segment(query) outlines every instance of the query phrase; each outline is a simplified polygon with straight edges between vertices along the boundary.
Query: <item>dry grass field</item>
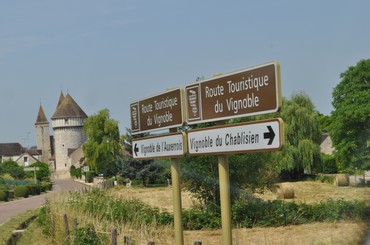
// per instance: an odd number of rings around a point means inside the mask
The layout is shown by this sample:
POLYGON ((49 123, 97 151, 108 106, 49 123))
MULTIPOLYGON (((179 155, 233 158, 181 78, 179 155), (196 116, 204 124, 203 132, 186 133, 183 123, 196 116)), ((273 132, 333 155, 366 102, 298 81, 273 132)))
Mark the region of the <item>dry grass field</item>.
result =
MULTIPOLYGON (((363 240, 368 232, 368 224, 363 222, 356 221, 350 222, 322 223, 318 223, 299 225, 293 225, 281 227, 259 228, 255 228, 249 229, 234 227, 232 232, 234 245, 277 244, 363 244, 363 240)), ((311 181, 305 182, 281 183, 282 188, 288 187, 294 189, 295 195, 294 201, 299 202, 313 203, 328 199, 363 200, 370 201, 370 188, 338 187, 330 184, 311 181)), ((172 212, 172 191, 171 187, 150 188, 141 188, 135 187, 131 188, 121 187, 117 187, 109 192, 114 196, 119 196, 125 199, 139 199, 153 206, 172 212)), ((148 227, 138 230, 134 230, 129 227, 119 227, 113 226, 120 229, 118 244, 123 244, 123 235, 131 234, 131 236, 137 239, 135 244, 147 244, 149 240, 154 241, 156 245, 170 245, 174 244, 174 236, 172 227, 148 227)), ((215 245, 222 244, 222 240, 221 229, 216 230, 184 231, 184 244, 194 244, 194 241, 202 241, 202 245, 215 245)), ((29 232, 27 232, 18 244, 64 244, 62 243, 54 243, 48 238, 43 235, 39 226, 34 222, 29 228, 29 232)), ((99 220, 94 220, 87 216, 75 213, 71 209, 68 215, 71 217, 78 217, 79 225, 83 226, 84 224, 92 222, 98 231, 103 230, 105 225, 99 220)), ((66 208, 64 196, 60 195, 57 195, 49 200, 57 213, 62 214, 66 208)), ((183 208, 190 208, 196 203, 191 197, 190 193, 182 192, 182 199, 183 208)), ((279 196, 277 193, 266 192, 261 198, 268 200, 275 199, 279 196)), ((59 218, 57 227, 63 228, 63 220, 59 218)))
MULTIPOLYGON (((233 229, 233 244, 238 244, 242 245, 246 244, 361 244, 368 231, 368 224, 352 222, 326 223, 319 223, 291 226, 271 228, 233 229)), ((360 200, 364 200, 370 202, 370 188, 340 187, 331 184, 314 181, 307 181, 303 182, 288 182, 280 184, 280 189, 285 188, 293 188, 296 196, 293 200, 297 202, 314 203, 329 199, 360 200)), ((119 188, 114 191, 114 195, 118 195, 125 198, 137 198, 151 205, 171 211, 172 211, 172 189, 169 187, 161 188, 119 188)), ((202 244, 222 244, 222 239, 221 230, 203 231, 184 231, 185 244, 193 244, 194 241, 202 241, 202 244)), ((182 192, 182 202, 183 208, 189 208, 197 202, 191 198, 191 194, 187 192, 182 192)), ((266 200, 273 200, 278 198, 278 193, 267 192, 258 196, 266 200)))

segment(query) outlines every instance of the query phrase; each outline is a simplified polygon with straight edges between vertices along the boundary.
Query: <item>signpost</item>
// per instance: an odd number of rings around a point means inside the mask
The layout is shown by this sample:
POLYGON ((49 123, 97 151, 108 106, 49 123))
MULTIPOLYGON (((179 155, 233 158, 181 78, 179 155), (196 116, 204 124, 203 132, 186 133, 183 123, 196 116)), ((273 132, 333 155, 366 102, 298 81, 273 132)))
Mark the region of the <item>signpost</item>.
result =
POLYGON ((37 184, 36 171, 40 170, 39 169, 39 167, 27 167, 29 168, 24 168, 24 171, 27 171, 25 172, 29 171, 33 171, 34 173, 34 178, 35 184, 37 184))
POLYGON ((167 157, 171 157, 171 174, 173 189, 175 244, 179 245, 183 244, 182 214, 181 200, 180 167, 179 157, 183 156, 186 151, 191 155, 217 154, 218 158, 223 245, 232 245, 230 191, 228 154, 262 151, 280 150, 284 142, 284 127, 283 122, 280 118, 230 125, 225 125, 225 120, 236 118, 277 112, 281 106, 280 64, 276 61, 212 78, 185 86, 185 101, 186 109, 184 113, 183 109, 184 91, 180 89, 171 90, 130 104, 132 135, 164 129, 170 129, 170 134, 133 139, 132 143, 133 149, 132 155, 136 159, 147 159, 167 157), (207 122, 220 121, 216 127, 191 130, 186 133, 177 132, 176 128, 183 125, 185 113, 188 125, 207 122))
POLYGON ((186 151, 186 140, 184 140, 185 135, 181 132, 179 133, 167 134, 150 137, 134 139, 132 140, 133 150, 133 157, 136 159, 148 159, 159 158, 172 157, 170 158, 176 157, 180 157, 184 155, 186 151))
POLYGON ((238 71, 206 80, 186 86, 185 90, 186 96, 186 105, 187 123, 192 124, 229 119, 239 117, 256 115, 277 112, 281 106, 281 93, 280 70, 280 64, 277 62, 271 62, 269 63, 238 71))
POLYGON ((281 119, 270 119, 272 120, 256 121, 246 123, 227 125, 218 126, 210 128, 206 128, 195 130, 188 131, 188 138, 189 154, 192 155, 217 154, 230 154, 250 152, 279 150, 283 144, 283 123, 281 119))
POLYGON ((133 147, 133 153, 134 158, 140 159, 162 157, 171 157, 171 172, 173 196, 174 216, 175 240, 175 244, 179 245, 183 244, 182 212, 181 197, 180 166, 179 157, 184 154, 186 147, 186 142, 182 133, 176 133, 178 127, 183 125, 185 114, 183 108, 184 102, 183 89, 174 89, 130 104, 131 124, 131 130, 133 135, 142 133, 151 132, 157 130, 168 129, 174 134, 153 137, 136 139, 132 141, 133 147))
POLYGON ((179 89, 175 89, 138 101, 136 101, 130 104, 131 122, 131 126, 132 134, 136 134, 154 131, 156 130, 174 128, 182 125, 184 121, 184 115, 182 107, 183 94, 183 90, 179 89))

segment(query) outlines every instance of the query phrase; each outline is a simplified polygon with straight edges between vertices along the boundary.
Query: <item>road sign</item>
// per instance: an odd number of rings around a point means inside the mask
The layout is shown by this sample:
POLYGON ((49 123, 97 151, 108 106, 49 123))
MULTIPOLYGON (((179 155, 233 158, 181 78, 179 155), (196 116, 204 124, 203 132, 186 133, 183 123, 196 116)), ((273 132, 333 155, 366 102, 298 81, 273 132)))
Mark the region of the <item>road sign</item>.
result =
POLYGON ((185 90, 186 104, 186 116, 188 124, 230 119, 232 118, 277 112, 281 106, 281 93, 280 70, 280 66, 278 62, 271 62, 265 64, 242 70, 216 77, 186 86, 185 90))
POLYGON ((23 169, 25 170, 23 171, 38 171, 39 169, 39 167, 28 167, 23 169))
POLYGON ((133 139, 132 142, 133 150, 132 154, 135 159, 148 159, 164 157, 180 157, 184 155, 186 151, 186 140, 184 140, 184 133, 175 133, 171 134, 160 135, 151 137, 133 139))
POLYGON ((269 151, 278 150, 282 147, 284 139, 283 134, 283 122, 280 118, 268 120, 251 122, 238 124, 217 126, 209 128, 199 129, 188 131, 188 149, 190 155, 217 154, 242 153, 246 152, 269 151))
POLYGON ((137 134, 157 130, 177 127, 182 125, 184 121, 184 113, 182 107, 183 93, 183 89, 175 89, 138 101, 134 102, 130 104, 131 124, 132 134, 137 134))

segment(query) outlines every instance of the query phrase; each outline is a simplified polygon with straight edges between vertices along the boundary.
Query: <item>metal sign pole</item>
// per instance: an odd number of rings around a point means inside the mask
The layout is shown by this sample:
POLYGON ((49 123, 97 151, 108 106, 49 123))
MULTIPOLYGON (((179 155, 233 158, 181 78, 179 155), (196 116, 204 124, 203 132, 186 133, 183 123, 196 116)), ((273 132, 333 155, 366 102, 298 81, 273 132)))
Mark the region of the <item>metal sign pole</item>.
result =
POLYGON ((228 155, 219 155, 218 158, 219 175, 220 195, 221 209, 222 229, 222 233, 223 245, 232 245, 232 240, 231 217, 231 208, 230 193, 230 189, 229 170, 228 155))
POLYGON ((36 166, 34 166, 34 178, 35 184, 37 184, 36 171, 36 166))
MULTIPOLYGON (((171 170, 172 186, 173 198, 174 218, 174 222, 175 244, 178 245, 183 245, 184 243, 183 235, 182 216, 182 208, 181 193, 180 172, 180 163, 179 158, 171 158, 171 170)), ((178 129, 170 129, 170 133, 178 131, 176 130, 178 129)))
POLYGON ((173 198, 174 216, 174 220, 175 240, 175 244, 178 245, 183 245, 184 242, 183 237, 182 216, 181 190, 180 177, 180 166, 179 159, 177 158, 172 158, 171 161, 171 168, 172 186, 173 198))
MULTIPOLYGON (((232 240, 231 217, 231 211, 230 188, 229 169, 228 154, 220 155, 219 154, 218 159, 219 180, 220 194, 221 216, 222 228, 222 245, 232 245, 232 240)), ((224 125, 226 121, 220 121, 215 124, 220 125, 224 125)))

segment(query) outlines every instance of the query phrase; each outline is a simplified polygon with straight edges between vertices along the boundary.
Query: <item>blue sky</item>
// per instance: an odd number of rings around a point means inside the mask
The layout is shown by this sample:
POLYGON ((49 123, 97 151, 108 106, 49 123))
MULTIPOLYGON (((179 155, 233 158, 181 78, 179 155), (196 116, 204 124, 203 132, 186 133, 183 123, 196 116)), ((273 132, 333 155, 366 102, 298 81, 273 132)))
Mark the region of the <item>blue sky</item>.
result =
POLYGON ((341 0, 281 1, 192 1, 169 0, 143 1, 105 1, 89 0, 49 1, 45 0, 21 1, 0 1, 0 112, 0 142, 18 142, 26 146, 36 145, 34 125, 40 101, 49 119, 54 112, 60 92, 69 93, 89 116, 107 107, 110 111, 112 118, 119 121, 121 134, 125 133, 130 121, 129 103, 162 92, 168 88, 181 87, 193 82, 198 76, 210 77, 216 73, 226 73, 275 60, 280 61, 283 96, 289 97, 295 92, 304 92, 310 96, 318 111, 329 116, 331 110, 332 90, 340 81, 340 74, 360 60, 370 58, 370 2, 365 0, 345 1, 341 0))

